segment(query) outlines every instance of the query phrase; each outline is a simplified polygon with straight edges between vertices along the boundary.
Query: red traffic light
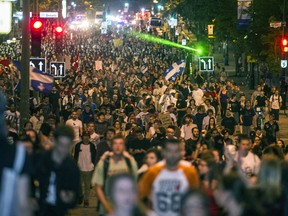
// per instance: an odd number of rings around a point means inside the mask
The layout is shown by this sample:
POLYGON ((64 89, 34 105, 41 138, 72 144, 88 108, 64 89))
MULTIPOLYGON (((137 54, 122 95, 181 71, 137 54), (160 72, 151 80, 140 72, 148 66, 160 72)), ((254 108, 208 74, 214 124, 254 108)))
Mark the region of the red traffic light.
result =
POLYGON ((282 38, 282 42, 281 40, 282 44, 282 52, 284 53, 288 53, 288 39, 286 38, 282 38))
POLYGON ((42 26, 43 25, 41 21, 37 20, 39 21, 35 21, 33 24, 33 28, 36 29, 40 29, 42 26))
POLYGON ((55 30, 58 34, 59 33, 63 32, 63 28, 60 26, 59 26, 55 28, 55 30))

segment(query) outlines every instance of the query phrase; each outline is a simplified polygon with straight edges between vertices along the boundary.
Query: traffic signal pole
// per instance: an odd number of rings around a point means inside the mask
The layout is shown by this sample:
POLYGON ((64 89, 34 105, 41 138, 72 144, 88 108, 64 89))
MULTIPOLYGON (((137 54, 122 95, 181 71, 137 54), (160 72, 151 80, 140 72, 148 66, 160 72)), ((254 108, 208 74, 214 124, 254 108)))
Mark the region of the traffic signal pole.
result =
MULTIPOLYGON (((282 40, 284 39, 285 35, 286 17, 285 19, 286 13, 286 0, 283 0, 283 13, 282 28, 282 40)), ((286 68, 282 68, 282 77, 285 77, 286 75, 286 68)), ((285 60, 286 60, 286 56, 287 57, 285 52, 282 52, 282 59, 285 60)))
POLYGON ((23 9, 22 40, 22 48, 21 65, 22 69, 21 70, 21 82, 20 103, 20 130, 22 130, 24 126, 25 122, 29 120, 29 95, 30 77, 29 70, 30 48, 30 31, 29 33, 30 27, 29 23, 30 19, 30 0, 24 0, 23 3, 23 9))

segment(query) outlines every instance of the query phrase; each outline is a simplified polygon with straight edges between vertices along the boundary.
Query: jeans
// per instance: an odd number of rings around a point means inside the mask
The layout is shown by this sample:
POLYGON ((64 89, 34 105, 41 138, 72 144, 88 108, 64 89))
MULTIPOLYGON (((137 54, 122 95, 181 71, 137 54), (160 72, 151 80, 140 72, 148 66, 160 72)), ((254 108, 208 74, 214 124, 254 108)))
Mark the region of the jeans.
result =
POLYGON ((84 200, 84 201, 88 201, 89 199, 90 191, 91 181, 93 173, 93 171, 80 171, 80 175, 81 179, 80 184, 80 196, 83 196, 84 200), (84 186, 84 190, 83 188, 84 186))
POLYGON ((221 116, 222 118, 225 117, 228 104, 226 103, 222 103, 221 101, 221 116))
POLYGON ((279 121, 279 109, 271 109, 271 113, 274 115, 274 119, 277 121, 279 121))
POLYGON ((239 112, 233 112, 233 116, 237 124, 239 124, 239 112))

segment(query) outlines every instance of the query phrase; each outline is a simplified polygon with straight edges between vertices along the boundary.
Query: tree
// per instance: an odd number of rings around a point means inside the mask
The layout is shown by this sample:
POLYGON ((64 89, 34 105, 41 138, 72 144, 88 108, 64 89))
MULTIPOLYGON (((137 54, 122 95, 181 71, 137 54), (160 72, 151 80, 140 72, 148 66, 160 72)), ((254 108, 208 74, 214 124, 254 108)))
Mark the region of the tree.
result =
POLYGON ((57 0, 39 0, 39 11, 57 11, 58 9, 58 5, 59 1, 57 0))
MULTIPOLYGON (((198 41, 202 43, 209 43, 207 36, 207 25, 214 23, 214 32, 216 36, 216 42, 226 41, 233 45, 236 57, 244 53, 251 55, 257 60, 267 62, 272 70, 277 72, 280 71, 279 62, 281 54, 279 47, 278 38, 281 37, 281 29, 271 29, 269 25, 271 21, 282 21, 283 17, 283 10, 288 11, 288 3, 284 9, 283 0, 270 0, 265 1, 261 0, 253 0, 253 3, 248 12, 251 14, 251 20, 248 29, 244 30, 238 29, 237 22, 237 0, 165 0, 167 10, 171 13, 176 13, 180 14, 191 23, 190 29, 196 36, 198 41)), ((287 21, 287 15, 283 20, 287 21)))
MULTIPOLYGON (((283 17, 283 9, 287 11, 287 4, 285 9, 282 0, 266 1, 254 0, 250 12, 252 20, 250 25, 248 31, 246 42, 246 49, 250 52, 253 57, 261 61, 268 63, 269 67, 272 72, 280 72, 280 58, 281 54, 280 43, 279 37, 280 39, 282 34, 281 28, 278 29, 270 28, 270 22, 277 21, 282 21, 283 17)), ((283 18, 286 22, 287 16, 283 18)))

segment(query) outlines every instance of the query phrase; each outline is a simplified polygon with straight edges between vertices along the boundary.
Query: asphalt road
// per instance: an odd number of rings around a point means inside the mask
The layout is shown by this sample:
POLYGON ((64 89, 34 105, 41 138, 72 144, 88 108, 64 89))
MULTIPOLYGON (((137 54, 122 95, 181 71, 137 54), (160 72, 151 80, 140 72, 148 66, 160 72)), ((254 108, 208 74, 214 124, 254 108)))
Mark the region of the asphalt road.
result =
POLYGON ((88 208, 84 208, 82 202, 82 205, 79 205, 74 209, 69 212, 68 216, 98 216, 96 208, 97 201, 95 189, 91 189, 89 204, 89 206, 88 208))

